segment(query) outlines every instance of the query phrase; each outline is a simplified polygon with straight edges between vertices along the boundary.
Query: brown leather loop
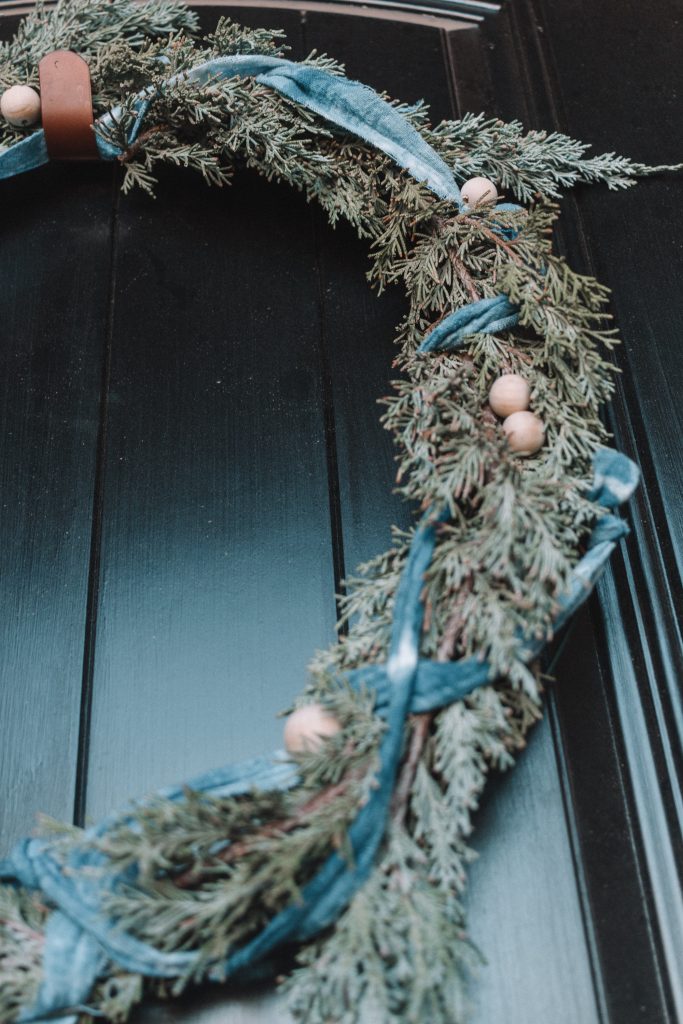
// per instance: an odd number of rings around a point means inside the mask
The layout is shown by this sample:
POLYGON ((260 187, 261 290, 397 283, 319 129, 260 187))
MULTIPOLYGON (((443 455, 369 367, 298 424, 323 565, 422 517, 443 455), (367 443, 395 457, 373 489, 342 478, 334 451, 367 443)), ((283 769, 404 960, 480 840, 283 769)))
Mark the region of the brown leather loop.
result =
POLYGON ((99 158, 93 127, 94 120, 89 69, 84 59, 73 51, 59 50, 47 54, 39 63, 42 123, 48 154, 53 160, 90 160, 99 158))

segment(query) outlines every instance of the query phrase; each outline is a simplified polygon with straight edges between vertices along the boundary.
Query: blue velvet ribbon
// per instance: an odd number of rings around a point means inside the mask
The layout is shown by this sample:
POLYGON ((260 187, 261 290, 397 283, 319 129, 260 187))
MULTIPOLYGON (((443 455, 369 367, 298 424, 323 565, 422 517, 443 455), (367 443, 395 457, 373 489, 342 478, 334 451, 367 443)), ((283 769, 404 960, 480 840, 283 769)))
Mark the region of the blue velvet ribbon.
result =
MULTIPOLYGON (((414 535, 396 596, 390 647, 386 663, 364 667, 346 674, 340 683, 375 692, 375 709, 387 722, 380 746, 376 786, 348 830, 352 858, 333 852, 302 891, 300 900, 278 913, 256 936, 230 954, 226 961, 212 965, 208 976, 217 981, 237 974, 243 979, 261 968, 283 943, 307 940, 332 924, 367 878, 383 836, 401 753, 407 713, 435 710, 461 698, 492 679, 492 666, 473 657, 444 665, 418 658, 423 616, 421 591, 444 513, 426 515, 414 535)), ((195 952, 162 952, 128 934, 104 910, 107 896, 123 884, 135 884, 135 872, 117 875, 95 842, 117 823, 130 818, 140 804, 85 831, 79 839, 31 838, 21 841, 0 865, 0 880, 39 890, 53 910, 46 926, 42 983, 34 1006, 20 1014, 22 1024, 60 1016, 75 1024, 98 978, 104 976, 111 965, 150 977, 173 978, 190 974, 198 960, 195 952)), ((177 77, 200 81, 247 74, 384 152, 440 196, 464 210, 459 188, 448 166, 399 112, 368 87, 308 66, 273 57, 237 56, 214 59, 177 77)), ((153 799, 184 800, 186 787, 213 796, 239 795, 254 790, 287 789, 297 784, 296 768, 281 752, 269 757, 228 765, 178 786, 159 791, 153 799)), ((588 550, 577 564, 566 592, 559 597, 555 625, 558 629, 586 598, 627 526, 610 512, 598 519, 588 550)), ((517 312, 503 295, 476 303, 451 315, 424 341, 423 351, 439 351, 458 344, 473 332, 503 330, 516 323, 517 312)), ((637 467, 617 451, 601 450, 595 457, 595 485, 589 497, 609 510, 626 500, 638 482, 637 467)), ((43 131, 37 131, 0 155, 0 178, 6 178, 48 162, 43 131)), ((114 110, 96 122, 96 139, 101 158, 111 161, 121 154, 111 140, 119 111, 114 110)), ((141 128, 153 95, 149 90, 138 97, 136 121, 129 144, 141 128)), ((529 661, 539 654, 545 642, 520 635, 520 650, 529 661)))
MULTIPOLYGON (((236 55, 215 58, 170 78, 169 85, 181 81, 191 81, 203 84, 224 78, 249 76, 342 129, 354 134, 389 156, 419 181, 423 181, 441 198, 462 206, 460 191, 450 168, 397 109, 367 86, 321 69, 276 57, 256 55, 236 55)), ((49 161, 43 130, 38 130, 0 155, 0 180, 40 166, 49 161)), ((121 109, 116 108, 95 122, 96 140, 100 158, 112 161, 121 155, 122 150, 110 140, 121 109)), ((140 94, 137 103, 138 117, 128 144, 137 136, 153 95, 150 89, 140 94)))
POLYGON ((519 307, 511 303, 507 297, 503 294, 473 302, 453 312, 428 333, 418 349, 418 353, 435 353, 455 350, 461 347, 470 336, 476 333, 495 333, 512 328, 519 320, 519 307))

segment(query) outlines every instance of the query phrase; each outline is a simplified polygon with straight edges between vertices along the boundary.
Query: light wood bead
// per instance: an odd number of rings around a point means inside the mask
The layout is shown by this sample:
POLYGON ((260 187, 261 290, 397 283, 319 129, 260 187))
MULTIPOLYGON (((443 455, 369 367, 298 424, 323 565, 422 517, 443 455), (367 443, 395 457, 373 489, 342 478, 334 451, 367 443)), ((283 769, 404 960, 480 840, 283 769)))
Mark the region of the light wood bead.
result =
POLYGON ((510 448, 520 456, 529 456, 535 454, 542 446, 544 442, 545 430, 542 420, 529 411, 517 411, 508 416, 503 423, 503 429, 506 435, 510 448))
POLYGON ((530 397, 530 387, 527 381, 519 374, 512 373, 503 375, 494 381, 489 393, 489 403, 494 413, 503 418, 508 416, 515 412, 527 410, 529 405, 530 397))
POLYGON ((465 182, 461 189, 461 195, 464 202, 468 207, 472 207, 480 203, 487 204, 496 203, 498 198, 497 190, 495 185, 491 180, 484 177, 475 177, 465 182))
POLYGON ((39 120, 41 108, 40 96, 32 87, 25 85, 15 85, 4 91, 0 99, 0 111, 7 122, 16 127, 26 127, 34 124, 39 120))
POLYGON ((284 730, 284 743, 288 752, 294 754, 308 752, 314 752, 320 749, 325 740, 337 734, 341 727, 337 719, 318 704, 308 704, 297 709, 287 719, 284 730))

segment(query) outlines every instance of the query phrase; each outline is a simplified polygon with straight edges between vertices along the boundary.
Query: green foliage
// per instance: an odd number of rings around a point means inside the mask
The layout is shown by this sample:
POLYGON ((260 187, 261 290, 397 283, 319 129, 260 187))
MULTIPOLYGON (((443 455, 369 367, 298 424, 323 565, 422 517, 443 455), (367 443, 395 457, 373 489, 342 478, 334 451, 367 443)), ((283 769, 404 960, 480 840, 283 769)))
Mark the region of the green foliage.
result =
POLYGON ((539 193, 549 198, 559 198, 563 191, 580 183, 605 183, 611 189, 627 188, 635 184, 637 178, 675 169, 666 165, 653 167, 633 162, 614 153, 586 157, 590 146, 558 132, 534 131, 524 132, 523 126, 517 121, 506 123, 496 119, 488 119, 482 114, 467 113, 459 122, 443 122, 428 138, 450 164, 459 168, 464 180, 478 174, 489 177, 522 202, 531 201, 539 193))
POLYGON ((110 976, 97 983, 95 987, 90 1005, 97 1015, 116 1024, 123 1024, 128 1018, 133 1008, 142 1000, 144 992, 143 979, 138 975, 128 974, 117 970, 113 968, 110 976))
POLYGON ((464 1020, 465 1011, 464 984, 468 971, 482 961, 465 934, 463 909, 452 890, 438 887, 430 878, 423 848, 402 829, 389 833, 385 854, 368 883, 353 900, 331 934, 307 947, 299 957, 301 966, 285 985, 294 1018, 307 1024, 353 1024, 361 1018, 376 1024, 422 1024, 426 1021, 458 1024, 464 1020))
MULTIPOLYGON (((490 769, 508 769, 541 709, 540 682, 520 653, 519 634, 548 637, 558 601, 596 512, 585 496, 592 452, 607 438, 599 410, 613 388, 610 350, 617 340, 606 313, 607 291, 593 280, 576 274, 551 250, 559 192, 582 181, 625 187, 655 170, 611 154, 589 157, 586 146, 558 133, 542 133, 472 114, 431 128, 425 106, 399 108, 463 179, 484 173, 528 207, 522 211, 455 211, 386 158, 250 78, 171 83, 173 76, 220 53, 284 53, 282 32, 242 28, 225 17, 203 41, 195 38, 196 18, 181 5, 163 0, 62 0, 53 8, 38 7, 0 52, 0 87, 37 80, 37 62, 56 46, 78 49, 90 62, 96 112, 118 107, 109 138, 122 149, 123 189, 140 187, 153 194, 156 171, 164 163, 197 170, 209 184, 227 185, 237 160, 269 179, 288 183, 322 206, 332 224, 344 218, 372 245, 368 280, 378 291, 396 283, 408 297, 407 314, 398 329, 397 381, 384 403, 383 422, 396 440, 398 489, 413 504, 450 508, 425 583, 426 619, 421 652, 442 662, 477 654, 493 665, 492 683, 437 714, 411 718, 388 832, 374 874, 331 931, 306 947, 287 986, 294 1015, 301 1023, 453 1024, 464 1019, 466 978, 479 959, 467 936, 462 905, 474 812, 490 769), (499 336, 476 335, 458 353, 417 356, 424 334, 455 308, 503 292, 522 307, 520 327, 499 336), (511 452, 486 397, 498 374, 522 372, 531 385, 533 408, 546 424, 546 443, 537 457, 524 461, 511 452), (137 115, 134 94, 147 87, 152 101, 137 139, 126 141, 137 115)), ((396 531, 391 549, 360 568, 342 597, 344 636, 314 659, 304 699, 321 699, 340 720, 343 731, 320 752, 300 758, 300 785, 287 794, 255 792, 228 800, 188 793, 182 802, 154 800, 140 807, 100 842, 114 868, 136 867, 136 884, 117 888, 108 906, 124 927, 161 950, 197 950, 201 958, 191 978, 181 978, 171 991, 202 978, 297 894, 332 848, 346 850, 346 831, 373 784, 381 725, 372 713, 372 697, 350 693, 339 684, 339 672, 381 660, 387 652, 394 597, 412 535, 396 531)), ((3 888, 0 892, 0 1024, 12 1022, 38 989, 44 910, 23 893, 3 888)), ((122 1022, 143 993, 143 979, 113 969, 92 994, 93 1011, 122 1022)), ((307 61, 336 75, 342 69, 326 56, 312 54, 307 61)), ((4 126, 1 141, 9 145, 26 133, 4 126)))
POLYGON ((47 912, 34 895, 9 886, 0 885, 0 1021, 14 1021, 24 1006, 35 1000, 42 973, 43 929, 47 912))
MULTIPOLYGON (((41 58, 52 50, 69 49, 76 51, 95 66, 107 51, 114 57, 123 47, 127 51, 143 51, 150 40, 161 39, 167 48, 173 33, 194 32, 198 24, 197 16, 184 5, 173 0, 153 0, 140 4, 132 0, 60 0, 54 7, 47 7, 41 2, 22 20, 14 37, 0 45, 0 91, 16 84, 27 84, 38 88, 38 65, 41 58)), ((12 128, 3 121, 0 143, 9 146, 26 135, 26 130, 12 128)))

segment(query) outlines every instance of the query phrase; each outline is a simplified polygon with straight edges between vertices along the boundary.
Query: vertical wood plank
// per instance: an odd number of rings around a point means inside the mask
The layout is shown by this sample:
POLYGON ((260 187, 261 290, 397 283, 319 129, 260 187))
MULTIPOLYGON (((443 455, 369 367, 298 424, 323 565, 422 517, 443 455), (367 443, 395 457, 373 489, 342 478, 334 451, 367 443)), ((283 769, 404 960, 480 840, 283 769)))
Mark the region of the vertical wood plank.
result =
MULTIPOLYGON (((528 745, 510 774, 490 779, 471 843, 480 856, 471 867, 468 897, 469 935, 488 960, 475 977, 470 989, 473 1005, 472 1022, 484 1024, 498 1019, 515 1024, 550 1021, 566 1024, 600 1021, 583 925, 565 819, 552 736, 547 717, 531 733, 528 745)), ((566 677, 556 685, 572 685, 566 677)))
POLYGON ((245 175, 228 192, 214 193, 178 174, 164 180, 157 203, 136 196, 122 204, 107 442, 101 589, 93 698, 88 810, 97 817, 129 796, 228 760, 249 756, 280 745, 281 724, 273 717, 301 688, 312 651, 332 636, 334 619, 326 465, 321 406, 315 266, 306 206, 288 192, 245 175))
MULTIPOLYGON (((98 637, 94 676, 88 800, 88 816, 96 818, 133 795, 224 762, 281 746, 281 723, 274 717, 302 687, 310 655, 333 638, 335 612, 315 246, 309 208, 297 194, 241 172, 230 190, 211 191, 189 175, 165 174, 156 204, 141 195, 125 200, 121 208, 108 417, 98 637)), ((267 990, 260 996, 210 988, 181 1003, 145 1006, 139 1015, 142 1020, 207 1018, 229 1024, 282 1018, 281 1002, 267 990)), ((300 57, 299 15, 278 11, 271 16, 245 11, 245 23, 285 26, 295 55, 300 57)), ((202 10, 206 28, 217 11, 202 10)))
POLYGON ((608 696, 602 658, 596 646, 596 632, 602 647, 601 612, 594 598, 589 609, 583 610, 558 666, 559 677, 568 679, 570 685, 556 688, 557 722, 567 763, 567 780, 576 822, 576 836, 584 879, 586 904, 590 909, 590 919, 606 1008, 605 1019, 643 1021, 666 1019, 652 1000, 651 988, 657 981, 657 970, 650 950, 644 950, 636 940, 644 925, 644 909, 648 901, 647 880, 641 869, 638 830, 631 816, 623 813, 631 799, 623 740, 614 727, 614 716, 608 696))
MULTIPOLYGON (((124 202, 120 216, 111 383, 109 392, 97 652, 95 657, 87 810, 93 819, 133 795, 216 764, 280 746, 281 725, 273 717, 301 687, 306 664, 315 648, 332 639, 335 613, 317 312, 318 300, 310 213, 300 197, 244 174, 224 193, 207 190, 189 175, 170 174, 163 181, 156 204, 139 195, 124 202)), ((142 1020, 219 1020, 225 1024, 280 1018, 272 995, 242 995, 210 987, 184 1001, 144 1006, 136 1017, 142 1020)), ((300 56, 299 14, 230 11, 246 23, 285 27, 296 56, 300 56)), ((218 12, 201 10, 205 29, 218 12)))
MULTIPOLYGON (((2 654, 0 665, 0 846, 4 853, 19 836, 32 830, 38 810, 71 821, 75 793, 93 503, 103 354, 105 346, 110 252, 111 172, 105 167, 51 167, 0 183, 0 281, 0 318, 3 340, 0 350, 0 423, 3 431, 0 464, 0 647, 2 654)), ((3 19, 0 29, 5 38, 16 29, 16 20, 3 19)))

